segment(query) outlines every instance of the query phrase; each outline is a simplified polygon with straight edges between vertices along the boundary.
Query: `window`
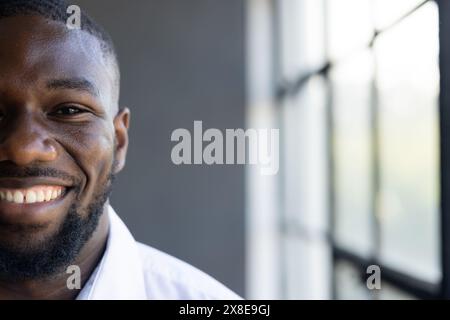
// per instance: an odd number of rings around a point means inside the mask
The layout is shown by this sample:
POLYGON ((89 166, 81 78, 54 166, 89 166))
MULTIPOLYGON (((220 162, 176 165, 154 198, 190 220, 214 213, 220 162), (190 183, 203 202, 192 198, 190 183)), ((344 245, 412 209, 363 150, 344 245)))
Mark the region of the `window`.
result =
POLYGON ((439 13, 443 6, 434 1, 404 0, 281 0, 273 2, 275 45, 275 81, 279 84, 277 92, 277 109, 282 136, 280 195, 282 279, 284 298, 381 298, 419 298, 442 297, 446 275, 443 237, 441 233, 444 214, 440 207, 440 177, 445 167, 440 165, 439 96, 440 91, 439 48, 439 13), (380 265, 383 283, 380 291, 369 290, 366 285, 366 267, 373 264, 380 265))

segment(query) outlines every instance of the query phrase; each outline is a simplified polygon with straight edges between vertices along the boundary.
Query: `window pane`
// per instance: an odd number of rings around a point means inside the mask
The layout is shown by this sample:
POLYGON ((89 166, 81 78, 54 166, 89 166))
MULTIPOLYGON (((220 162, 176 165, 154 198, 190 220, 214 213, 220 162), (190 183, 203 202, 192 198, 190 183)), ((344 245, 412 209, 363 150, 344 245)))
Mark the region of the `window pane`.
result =
POLYGON ((370 0, 327 0, 327 17, 326 26, 327 24, 328 53, 333 60, 343 58, 348 58, 349 53, 351 55, 365 47, 369 42, 373 34, 370 0))
POLYGON ((413 296, 383 281, 381 275, 381 289, 377 290, 370 290, 368 289, 365 281, 364 274, 362 275, 359 270, 350 263, 345 261, 338 260, 335 265, 334 274, 335 274, 336 298, 342 300, 368 300, 372 299, 393 300, 410 300, 415 299, 413 296))
POLYGON ((331 299, 331 278, 332 272, 330 248, 325 239, 319 237, 311 239, 294 235, 287 235, 283 237, 284 257, 285 270, 283 270, 285 294, 285 299, 331 299))
POLYGON ((334 298, 341 300, 367 300, 372 299, 372 294, 363 283, 361 279, 361 275, 355 267, 348 262, 339 260, 335 262, 334 271, 335 279, 336 297, 334 298))
POLYGON ((371 141, 371 122, 370 115, 373 68, 373 58, 370 51, 364 51, 352 60, 338 65, 330 74, 333 87, 333 97, 332 106, 334 114, 334 140, 335 182, 334 186, 335 198, 335 239, 340 246, 365 256, 372 255, 373 244, 372 221, 372 191, 371 184, 372 176, 371 141))
POLYGON ((294 79, 301 74, 320 67, 325 63, 324 40, 324 22, 323 1, 311 0, 282 0, 277 3, 279 3, 280 17, 280 34, 281 46, 280 51, 281 57, 281 76, 285 79, 294 79))
POLYGON ((390 25, 396 21, 401 17, 424 1, 422 0, 394 0, 396 1, 388 0, 372 0, 372 10, 376 28, 378 29, 382 29, 390 25))
POLYGON ((439 83, 438 62, 438 15, 435 3, 430 2, 390 31, 380 37, 375 46, 378 63, 378 86, 380 94, 381 192, 378 196, 380 209, 379 216, 381 227, 381 257, 385 263, 401 271, 406 272, 425 280, 438 281, 440 277, 439 257, 438 158, 438 90, 439 83))
POLYGON ((294 224, 309 232, 326 232, 328 220, 327 191, 326 160, 324 156, 326 152, 326 124, 325 117, 326 95, 325 84, 322 77, 312 77, 298 94, 284 102, 282 109, 283 133, 283 159, 282 165, 288 168, 293 168, 283 176, 283 182, 284 196, 283 201, 284 217, 288 224, 294 224))

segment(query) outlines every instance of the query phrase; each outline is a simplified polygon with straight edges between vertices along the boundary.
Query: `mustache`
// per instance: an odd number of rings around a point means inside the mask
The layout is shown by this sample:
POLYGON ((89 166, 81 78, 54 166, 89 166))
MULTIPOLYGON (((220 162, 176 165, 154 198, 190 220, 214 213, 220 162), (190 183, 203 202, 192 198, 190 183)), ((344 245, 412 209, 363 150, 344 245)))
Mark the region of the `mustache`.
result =
POLYGON ((45 177, 56 178, 69 182, 74 185, 78 185, 80 183, 80 179, 61 170, 49 167, 44 167, 34 166, 26 167, 8 166, 0 164, 0 178, 34 178, 38 177, 41 178, 45 177))

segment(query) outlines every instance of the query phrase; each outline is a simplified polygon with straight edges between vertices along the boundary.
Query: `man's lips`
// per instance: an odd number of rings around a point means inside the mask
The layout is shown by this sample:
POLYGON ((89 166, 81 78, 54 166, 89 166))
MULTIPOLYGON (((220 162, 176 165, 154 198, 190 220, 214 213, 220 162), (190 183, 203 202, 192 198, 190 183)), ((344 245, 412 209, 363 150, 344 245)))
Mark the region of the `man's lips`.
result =
POLYGON ((75 190, 75 186, 66 180, 54 178, 29 177, 23 178, 6 178, 0 177, 0 221, 6 224, 39 225, 48 224, 59 220, 61 216, 68 210, 75 195, 72 191, 75 190))

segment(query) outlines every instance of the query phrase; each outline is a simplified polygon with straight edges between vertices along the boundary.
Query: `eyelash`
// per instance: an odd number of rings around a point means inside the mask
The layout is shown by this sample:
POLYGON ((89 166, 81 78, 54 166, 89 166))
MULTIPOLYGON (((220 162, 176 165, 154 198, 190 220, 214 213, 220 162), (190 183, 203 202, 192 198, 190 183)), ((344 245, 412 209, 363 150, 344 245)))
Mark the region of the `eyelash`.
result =
MULTIPOLYGON (((76 105, 62 105, 58 107, 53 111, 47 114, 50 116, 59 117, 65 117, 69 118, 71 117, 82 116, 80 115, 91 113, 90 111, 76 105), (67 113, 64 111, 68 111, 70 110, 72 111, 67 113)), ((4 120, 5 116, 5 115, 1 109, 0 111, 0 121, 4 120)))
POLYGON ((66 105, 58 108, 57 109, 57 110, 53 112, 54 115, 67 116, 72 116, 79 115, 85 113, 89 112, 88 111, 77 106, 73 105, 66 105), (74 112, 67 114, 62 113, 63 110, 70 110, 70 109, 77 112, 74 112))

